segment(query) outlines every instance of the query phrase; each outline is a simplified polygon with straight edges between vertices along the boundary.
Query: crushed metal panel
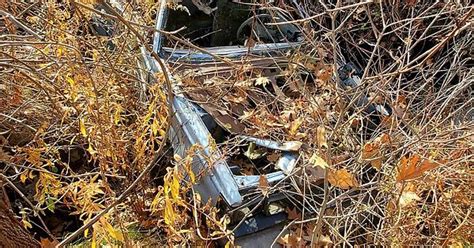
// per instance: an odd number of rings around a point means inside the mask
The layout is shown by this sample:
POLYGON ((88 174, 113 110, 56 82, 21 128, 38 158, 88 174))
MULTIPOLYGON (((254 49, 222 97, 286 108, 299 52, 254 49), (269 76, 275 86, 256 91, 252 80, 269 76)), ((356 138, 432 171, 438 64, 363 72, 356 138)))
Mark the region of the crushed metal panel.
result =
POLYGON ((201 155, 197 154, 193 161, 193 169, 196 174, 200 174, 204 171, 209 171, 209 173, 204 173, 203 177, 196 187, 198 192, 200 193, 204 201, 211 199, 215 202, 220 193, 225 201, 231 206, 239 206, 242 202, 242 198, 239 192, 239 188, 233 178, 233 175, 226 162, 222 159, 219 151, 210 151, 208 138, 212 138, 204 123, 201 118, 197 113, 197 109, 189 101, 182 97, 176 96, 173 102, 173 114, 170 133, 170 138, 173 147, 176 153, 183 157, 186 156, 186 151, 195 144, 199 144, 202 148, 202 152, 208 157, 212 157, 218 159, 209 169, 205 158, 201 155))
POLYGON ((216 61, 215 57, 210 55, 209 53, 213 54, 219 57, 230 59, 237 59, 246 55, 271 55, 277 52, 284 52, 299 47, 303 43, 297 42, 290 43, 283 43, 261 44, 257 44, 253 47, 235 46, 216 47, 206 48, 205 49, 208 53, 205 53, 191 49, 176 49, 172 48, 164 47, 162 53, 163 57, 171 61, 184 61, 196 63, 211 62, 216 61))
MULTIPOLYGON (((269 183, 276 183, 284 179, 294 169, 298 155, 286 151, 297 151, 300 145, 295 146, 291 143, 282 143, 245 136, 246 140, 271 149, 284 151, 282 156, 278 161, 276 167, 282 170, 263 175, 239 176, 233 174, 229 166, 218 149, 211 151, 209 145, 212 137, 201 116, 203 111, 182 95, 176 95, 172 103, 172 117, 169 138, 175 153, 183 157, 187 155, 187 151, 194 145, 199 145, 202 149, 201 154, 194 155, 193 162, 193 169, 194 173, 203 175, 195 186, 195 190, 200 193, 203 201, 211 200, 215 204, 220 196, 230 207, 237 207, 243 204, 243 197, 240 193, 259 186, 259 180, 261 176, 265 176, 269 183), (211 165, 207 164, 209 156, 217 160, 211 165)), ((288 43, 260 44, 252 48, 235 46, 229 47, 218 47, 208 48, 207 51, 221 57, 233 59, 251 54, 256 55, 269 55, 298 47, 302 43, 288 43)), ((215 58, 208 54, 191 50, 177 50, 161 47, 164 37, 157 31, 153 41, 153 51, 159 54, 161 58, 171 60, 186 60, 194 63, 215 62, 215 58)), ((156 62, 143 48, 142 54, 146 67, 152 72, 162 71, 156 62)), ((156 21, 156 29, 163 29, 166 21, 166 5, 163 0, 156 21)), ((171 77, 173 90, 179 93, 179 88, 171 77)))

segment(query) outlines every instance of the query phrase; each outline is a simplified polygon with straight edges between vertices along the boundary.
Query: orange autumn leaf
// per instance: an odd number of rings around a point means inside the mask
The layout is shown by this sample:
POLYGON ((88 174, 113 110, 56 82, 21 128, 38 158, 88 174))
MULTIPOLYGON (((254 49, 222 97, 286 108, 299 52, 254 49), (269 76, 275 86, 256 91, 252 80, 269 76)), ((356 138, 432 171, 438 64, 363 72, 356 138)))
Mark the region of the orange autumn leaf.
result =
POLYGON ((375 159, 371 161, 370 162, 371 166, 378 170, 380 170, 382 166, 382 159, 380 158, 376 159, 375 159))
POLYGON ((389 135, 384 133, 379 137, 376 138, 373 142, 365 144, 362 151, 361 158, 364 160, 369 160, 371 165, 378 170, 380 170, 382 166, 382 155, 381 148, 391 142, 391 139, 389 135))
POLYGON ((439 165, 427 159, 420 162, 421 159, 419 155, 415 154, 409 157, 403 157, 399 164, 399 168, 397 178, 397 182, 400 182, 415 179, 423 175, 423 173, 429 170, 436 168, 439 165))
POLYGON ((362 152, 362 159, 370 159, 376 156, 379 152, 379 150, 380 148, 378 144, 370 143, 366 143, 368 144, 365 144, 363 149, 362 152))
POLYGON ((322 81, 322 82, 326 82, 330 80, 333 72, 332 67, 328 66, 324 66, 326 67, 324 68, 318 72, 318 79, 322 81))
POLYGON ((56 240, 51 240, 48 238, 41 238, 40 241, 40 247, 43 248, 53 248, 55 247, 60 243, 56 240))
POLYGON ((348 189, 352 187, 356 187, 359 185, 357 180, 354 175, 349 172, 345 169, 341 169, 339 170, 329 171, 328 176, 328 180, 331 185, 338 187, 342 189, 348 189))

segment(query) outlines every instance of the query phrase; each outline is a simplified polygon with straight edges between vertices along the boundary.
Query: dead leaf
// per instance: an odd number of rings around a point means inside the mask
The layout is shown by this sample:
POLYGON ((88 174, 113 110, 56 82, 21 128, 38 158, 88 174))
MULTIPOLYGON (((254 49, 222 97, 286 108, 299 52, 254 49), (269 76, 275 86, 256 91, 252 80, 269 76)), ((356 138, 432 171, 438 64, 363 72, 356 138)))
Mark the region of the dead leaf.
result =
POLYGON ((288 233, 279 238, 277 242, 284 246, 285 247, 299 247, 299 241, 300 243, 301 238, 295 235, 288 233))
POLYGON ((391 138, 388 134, 384 133, 382 135, 375 139, 377 143, 378 142, 382 144, 389 144, 391 142, 391 138))
POLYGON ((274 163, 278 161, 280 157, 280 154, 278 153, 271 153, 271 154, 266 156, 268 161, 272 162, 274 163))
POLYGON ((289 208, 286 209, 288 215, 288 219, 291 220, 301 219, 301 215, 297 210, 296 208, 291 209, 289 208))
POLYGON ((322 69, 317 73, 318 75, 318 79, 322 81, 322 82, 326 82, 331 78, 332 74, 332 67, 330 66, 324 66, 326 67, 322 69))
POLYGON ((318 142, 319 147, 323 147, 328 148, 328 146, 326 136, 326 130, 324 126, 318 126, 316 132, 317 140, 317 144, 318 142))
POLYGON ((399 164, 399 169, 396 181, 399 182, 415 179, 423 175, 423 173, 429 170, 436 168, 438 164, 426 159, 420 163, 420 156, 416 154, 409 157, 403 157, 399 164))
POLYGON ((51 241, 50 239, 46 238, 41 238, 40 240, 40 244, 41 248, 52 248, 57 247, 55 246, 60 243, 59 242, 58 240, 53 240, 51 241))
POLYGON ((86 128, 84 122, 84 120, 83 119, 79 119, 79 125, 81 134, 85 137, 87 137, 87 133, 86 128))
POLYGON ((371 166, 378 170, 380 170, 382 166, 382 158, 380 157, 375 159, 370 161, 371 166))
POLYGON ((377 153, 378 155, 379 150, 379 146, 376 144, 370 143, 368 143, 364 145, 362 152, 362 159, 369 159, 373 158, 377 153))
POLYGON ((370 161, 371 165, 378 170, 380 170, 382 166, 382 160, 383 158, 381 148, 386 146, 386 145, 390 144, 391 140, 390 136, 387 134, 383 133, 382 135, 378 137, 372 142, 365 144, 362 151, 361 158, 361 159, 370 161))
POLYGON ((407 6, 410 7, 414 7, 416 5, 417 1, 415 0, 407 0, 406 3, 407 6))
POLYGON ((267 179, 264 175, 260 175, 259 180, 259 187, 263 194, 266 195, 268 192, 269 188, 269 184, 267 179))
POLYGON ((317 239, 317 235, 316 231, 313 235, 312 239, 317 245, 317 247, 326 247, 331 244, 333 244, 329 236, 325 235, 320 235, 319 240, 317 239))
POLYGON ((266 155, 266 153, 265 152, 258 149, 256 147, 255 142, 254 144, 253 142, 249 144, 248 148, 244 153, 245 156, 252 160, 254 160, 262 157, 266 155))
POLYGON ((325 169, 323 169, 320 167, 319 166, 317 167, 307 166, 309 167, 305 167, 305 172, 308 176, 308 178, 311 183, 318 184, 324 182, 325 174, 325 169))
POLYGON ((319 156, 314 153, 311 157, 309 161, 314 167, 318 166, 324 169, 328 168, 329 166, 325 160, 319 156))
POLYGON ((329 171, 328 176, 328 180, 331 185, 338 187, 342 189, 348 189, 352 187, 356 187, 359 185, 355 177, 349 172, 345 169, 338 169, 340 170, 329 171))
POLYGON ((300 117, 298 118, 292 122, 289 130, 289 133, 291 137, 295 137, 298 132, 299 127, 300 127, 303 122, 303 119, 300 117))
POLYGON ((411 204, 415 201, 420 201, 421 199, 415 192, 411 191, 404 191, 399 198, 399 206, 401 207, 405 207, 411 204))

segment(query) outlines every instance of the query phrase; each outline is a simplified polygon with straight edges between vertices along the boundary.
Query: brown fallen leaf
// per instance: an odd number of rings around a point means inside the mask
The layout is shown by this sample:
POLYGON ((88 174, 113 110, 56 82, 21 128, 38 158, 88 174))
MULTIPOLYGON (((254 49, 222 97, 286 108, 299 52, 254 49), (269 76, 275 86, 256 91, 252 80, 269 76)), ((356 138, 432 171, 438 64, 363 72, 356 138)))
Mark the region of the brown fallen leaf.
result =
POLYGON ((272 153, 266 156, 267 160, 274 163, 278 161, 280 157, 281 154, 277 153, 272 153))
POLYGON ((372 142, 365 144, 362 150, 361 159, 366 160, 368 160, 372 166, 378 170, 380 170, 382 166, 382 160, 383 158, 381 148, 386 146, 387 145, 391 142, 391 137, 387 134, 383 133, 382 135, 378 137, 372 142))
POLYGON ((301 238, 295 235, 288 233, 279 238, 277 242, 285 247, 299 247, 299 244, 301 240, 301 238))
POLYGON ((260 175, 259 180, 259 188, 265 196, 266 195, 267 195, 269 188, 269 184, 267 179, 264 175, 260 175))
POLYGON ((59 244, 58 240, 51 240, 47 238, 41 238, 40 240, 40 244, 41 248, 53 248, 57 246, 57 244, 59 244))
POLYGON ((370 161, 371 166, 378 170, 380 170, 382 166, 382 158, 380 157, 375 159, 370 161))
POLYGON ((299 213, 298 212, 296 208, 290 209, 291 208, 287 208, 288 219, 291 220, 301 219, 301 214, 299 213))
POLYGON ((415 154, 409 157, 404 157, 400 160, 397 178, 396 177, 397 182, 400 182, 415 179, 423 175, 427 171, 435 168, 439 165, 427 159, 421 161, 419 154, 415 154))
POLYGON ((364 160, 368 160, 372 166, 378 170, 380 170, 382 165, 382 158, 380 152, 380 145, 377 143, 367 143, 369 144, 365 144, 363 149, 362 152, 361 158, 364 160))
POLYGON ((338 187, 342 189, 348 189, 352 187, 356 187, 359 185, 358 182, 354 176, 349 172, 345 169, 338 169, 340 170, 335 170, 329 171, 328 176, 328 180, 331 185, 338 187))

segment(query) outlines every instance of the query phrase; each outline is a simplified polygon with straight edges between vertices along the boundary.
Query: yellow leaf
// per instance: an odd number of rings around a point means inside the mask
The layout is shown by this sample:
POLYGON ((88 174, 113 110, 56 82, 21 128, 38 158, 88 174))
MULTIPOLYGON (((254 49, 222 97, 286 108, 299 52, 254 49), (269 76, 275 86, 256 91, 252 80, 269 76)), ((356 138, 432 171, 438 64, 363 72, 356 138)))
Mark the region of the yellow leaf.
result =
POLYGON ((61 46, 57 48, 57 56, 60 57, 61 57, 63 53, 63 49, 61 46))
POLYGON ((110 236, 119 241, 124 242, 124 239, 122 234, 121 231, 115 229, 108 221, 104 219, 105 220, 101 222, 105 227, 105 228, 110 236))
POLYGON ((89 232, 89 228, 87 228, 84 232, 84 237, 87 238, 89 232))
POLYGON ((79 125, 81 134, 85 137, 87 137, 87 133, 86 128, 84 122, 84 120, 83 119, 79 119, 79 125))
POLYGON ((175 153, 173 156, 173 157, 176 162, 180 162, 182 159, 182 158, 179 154, 175 153))
POLYGON ((35 177, 36 176, 32 173, 35 171, 31 170, 29 173, 28 177, 31 179, 34 179, 35 177))
POLYGON ((92 238, 91 248, 95 248, 97 247, 96 238, 96 232, 94 227, 92 238))
POLYGON ((171 201, 170 199, 165 198, 165 204, 164 215, 164 219, 165 223, 169 225, 173 225, 175 220, 175 216, 171 201))
POLYGON ((91 155, 93 155, 97 153, 94 149, 90 143, 89 144, 87 150, 91 155))
POLYGON ((248 148, 244 153, 245 156, 252 160, 258 159, 266 155, 266 154, 263 150, 259 149, 256 149, 256 146, 253 142, 249 144, 248 148))
POLYGON ((352 187, 357 187, 358 183, 355 177, 349 172, 345 169, 339 169, 341 170, 329 171, 328 176, 328 180, 331 185, 338 187, 342 189, 348 189, 352 187))
POLYGON ((295 136, 297 133, 299 128, 303 122, 303 119, 299 117, 300 118, 298 118, 294 121, 292 123, 289 130, 289 134, 292 136, 295 136))
POLYGON ((27 161, 34 165, 39 165, 41 161, 41 154, 40 149, 30 148, 32 149, 28 149, 26 152, 28 155, 27 161))
POLYGON ((158 134, 159 126, 158 122, 156 118, 154 118, 152 122, 151 128, 152 130, 153 135, 156 136, 158 134))
POLYGON ((31 228, 32 228, 32 224, 27 221, 23 219, 22 221, 23 225, 26 229, 31 228))
POLYGON ((313 154, 310 159, 309 161, 313 164, 314 167, 318 166, 324 169, 328 168, 329 166, 326 161, 322 158, 315 154, 313 154))
POLYGON ((66 79, 72 89, 75 85, 75 82, 73 78, 72 80, 72 78, 68 76, 67 79, 66 79))
POLYGON ((20 177, 20 181, 23 183, 25 183, 27 178, 28 178, 28 170, 26 170, 22 173, 21 173, 20 177))
POLYGON ((193 170, 192 169, 192 165, 193 157, 189 155, 185 158, 184 166, 192 184, 194 184, 196 180, 195 174, 193 170))
POLYGON ((328 148, 328 146, 326 136, 326 129, 322 126, 318 126, 316 132, 317 130, 317 142, 319 146, 319 147, 323 147, 328 148))
POLYGON ((211 153, 216 152, 218 148, 217 149, 217 144, 215 140, 210 133, 209 135, 208 133, 208 138, 207 136, 208 142, 208 146, 211 153))
POLYGON ((114 113, 114 124, 117 125, 120 121, 121 117, 122 107, 119 105, 118 105, 114 113))
POLYGON ((179 193, 180 185, 177 177, 175 176, 173 176, 172 179, 172 183, 170 188, 171 192, 171 195, 174 200, 179 199, 179 193))

